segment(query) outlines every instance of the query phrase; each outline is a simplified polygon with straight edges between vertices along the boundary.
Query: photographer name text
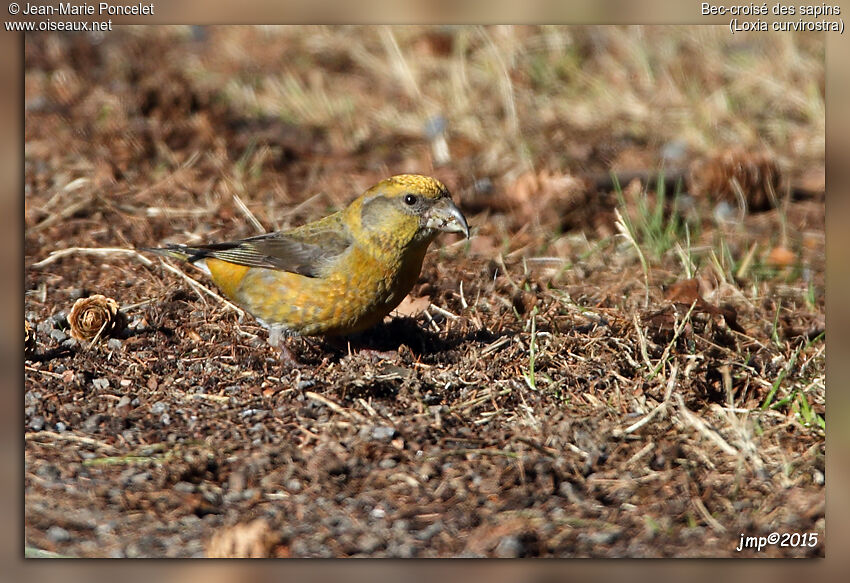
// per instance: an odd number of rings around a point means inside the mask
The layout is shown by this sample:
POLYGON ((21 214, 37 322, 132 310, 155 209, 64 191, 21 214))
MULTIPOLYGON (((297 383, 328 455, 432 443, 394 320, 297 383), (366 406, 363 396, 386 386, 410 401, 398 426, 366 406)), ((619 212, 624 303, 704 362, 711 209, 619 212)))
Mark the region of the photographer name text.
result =
POLYGON ((154 15, 154 3, 116 4, 100 2, 96 4, 82 3, 84 4, 60 3, 55 5, 27 4, 20 10, 20 14, 29 16, 123 16, 154 15))

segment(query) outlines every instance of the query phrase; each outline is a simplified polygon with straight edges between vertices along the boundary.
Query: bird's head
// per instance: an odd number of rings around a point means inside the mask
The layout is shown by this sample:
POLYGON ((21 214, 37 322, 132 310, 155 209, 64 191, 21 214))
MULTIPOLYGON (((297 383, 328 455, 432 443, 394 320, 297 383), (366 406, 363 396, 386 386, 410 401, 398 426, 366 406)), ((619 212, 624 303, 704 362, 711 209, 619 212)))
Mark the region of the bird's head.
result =
POLYGON ((469 237, 469 227, 463 214, 452 201, 448 189, 439 181, 433 178, 420 175, 405 174, 391 177, 380 182, 368 190, 349 207, 349 212, 359 213, 359 226, 373 238, 383 242, 405 245, 419 243, 430 243, 439 232, 457 232, 469 237))

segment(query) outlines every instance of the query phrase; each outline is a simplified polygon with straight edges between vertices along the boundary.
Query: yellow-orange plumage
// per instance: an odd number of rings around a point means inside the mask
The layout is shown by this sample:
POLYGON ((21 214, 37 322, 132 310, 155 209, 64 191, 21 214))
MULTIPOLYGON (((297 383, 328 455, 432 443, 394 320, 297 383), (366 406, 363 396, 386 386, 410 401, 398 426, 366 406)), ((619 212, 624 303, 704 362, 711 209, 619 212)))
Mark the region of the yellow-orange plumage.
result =
POLYGON ((267 326, 302 335, 341 335, 359 332, 381 321, 405 297, 417 280, 427 248, 439 231, 462 232, 469 236, 465 218, 454 205, 446 188, 435 179, 417 175, 400 175, 383 181, 368 190, 345 209, 322 219, 288 231, 268 234, 238 241, 193 247, 173 246, 157 251, 205 266, 212 279, 225 295, 244 307, 267 326))

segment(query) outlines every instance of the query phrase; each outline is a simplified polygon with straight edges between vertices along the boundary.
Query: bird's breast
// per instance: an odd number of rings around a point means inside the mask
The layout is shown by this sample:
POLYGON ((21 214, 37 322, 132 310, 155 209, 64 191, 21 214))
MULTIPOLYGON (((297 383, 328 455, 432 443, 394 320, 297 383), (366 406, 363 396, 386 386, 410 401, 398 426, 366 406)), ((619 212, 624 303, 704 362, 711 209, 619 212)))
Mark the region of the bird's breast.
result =
POLYGON ((321 277, 308 277, 293 273, 269 269, 251 268, 246 271, 239 284, 229 291, 223 285, 221 290, 241 304, 256 317, 269 324, 275 324, 304 335, 342 335, 356 333, 377 324, 398 305, 417 281, 428 244, 406 249, 401 253, 379 253, 354 246, 333 263, 328 265, 321 277))

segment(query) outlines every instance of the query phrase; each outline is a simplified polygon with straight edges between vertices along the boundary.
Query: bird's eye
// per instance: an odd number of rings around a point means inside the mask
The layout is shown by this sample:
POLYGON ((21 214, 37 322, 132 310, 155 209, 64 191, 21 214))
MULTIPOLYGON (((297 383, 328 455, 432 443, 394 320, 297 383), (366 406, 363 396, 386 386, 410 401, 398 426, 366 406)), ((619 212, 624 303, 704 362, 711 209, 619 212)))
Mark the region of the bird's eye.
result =
POLYGON ((404 203, 409 206, 413 206, 418 200, 417 196, 411 194, 407 194, 404 198, 404 203))

